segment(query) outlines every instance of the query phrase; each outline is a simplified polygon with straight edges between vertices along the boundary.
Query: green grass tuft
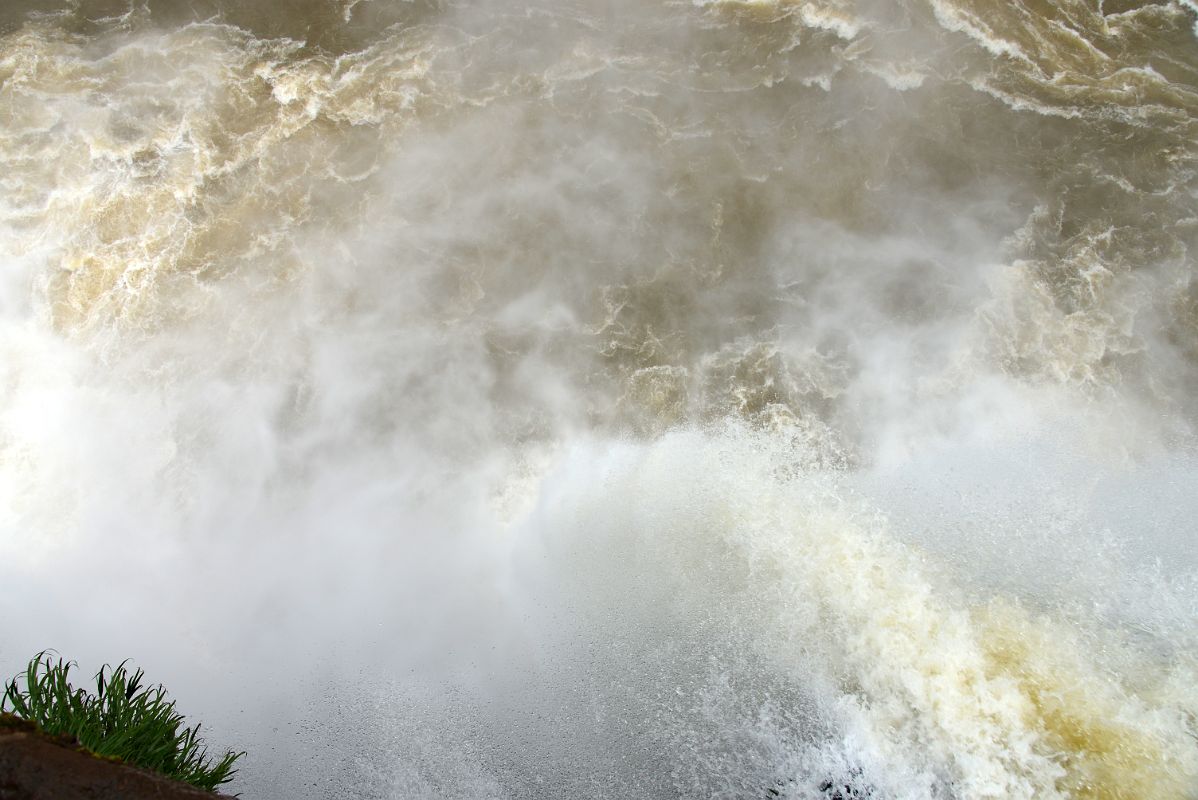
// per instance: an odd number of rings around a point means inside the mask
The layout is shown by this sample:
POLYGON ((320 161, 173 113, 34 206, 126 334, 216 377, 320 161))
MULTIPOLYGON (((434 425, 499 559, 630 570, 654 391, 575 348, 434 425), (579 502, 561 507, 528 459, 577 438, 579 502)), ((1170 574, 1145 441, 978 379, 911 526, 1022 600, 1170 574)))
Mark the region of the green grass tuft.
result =
POLYGON ((106 665, 95 676, 96 694, 72 687, 68 676, 74 662, 54 661, 44 650, 28 663, 21 686, 20 674, 7 683, 0 705, 0 713, 10 707, 15 715, 34 723, 47 734, 73 736, 84 748, 99 756, 112 757, 209 791, 233 779, 235 762, 246 753, 227 752, 213 766, 198 735, 200 726, 183 727, 183 719, 161 685, 151 687, 143 686, 143 670, 129 672, 124 661, 114 669, 106 665))

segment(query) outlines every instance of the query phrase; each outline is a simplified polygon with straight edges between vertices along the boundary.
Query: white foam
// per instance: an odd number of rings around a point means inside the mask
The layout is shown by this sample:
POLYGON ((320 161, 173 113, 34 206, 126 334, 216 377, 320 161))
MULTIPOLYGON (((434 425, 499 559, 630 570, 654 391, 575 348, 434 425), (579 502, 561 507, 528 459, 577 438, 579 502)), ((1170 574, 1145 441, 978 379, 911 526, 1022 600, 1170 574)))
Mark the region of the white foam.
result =
POLYGON ((520 557, 555 588, 536 603, 566 611, 566 618, 615 648, 668 647, 674 637, 685 642, 691 620, 706 619, 709 642, 735 633, 786 682, 826 688, 802 726, 833 725, 852 746, 849 761, 872 768, 863 778, 898 797, 935 797, 949 788, 959 797, 1068 797, 1075 782, 1096 781, 1097 791, 1172 797, 1198 777, 1198 754, 1186 741, 1183 718, 1198 696, 1157 693, 1155 688, 1194 667, 1187 659, 1154 663, 1122 648, 1117 634, 1027 612, 1018 596, 968 602, 950 582, 953 570, 934 566, 912 540, 897 537, 883 517, 844 497, 832 476, 784 472, 784 464, 800 456, 771 437, 732 431, 713 437, 695 433, 673 433, 654 446, 577 449, 546 481, 539 510, 518 535, 536 542, 520 557), (1109 657, 1119 652, 1129 673, 1112 675, 1109 657), (1079 735, 1095 751, 1062 752, 1079 735), (1123 748, 1148 748, 1159 755, 1123 758, 1123 748), (1092 636, 1108 649, 1103 661, 1092 660, 1092 636))
MULTIPOLYGON (((1027 70, 1033 56, 960 7, 938 2, 933 15, 886 4, 767 3, 715 13, 683 5, 513 11, 502 2, 410 10, 433 21, 379 30, 342 56, 208 22, 168 31, 132 14, 98 35, 61 32, 64 17, 42 18, 0 40, 0 172, 0 615, 8 624, 0 664, 9 673, 47 644, 92 667, 132 655, 203 721, 214 742, 251 751, 239 790, 250 796, 626 797, 819 797, 829 779, 899 798, 1182 797, 1195 785, 1193 478, 1189 280, 1183 247, 1193 222, 1182 91, 1133 102, 1165 79, 1133 58, 1095 85, 1027 70), (1131 120, 1172 149, 1161 159, 1105 140, 1110 119, 1131 120)), ((338 10, 357 24, 370 6, 347 0, 338 10)))
POLYGON ((1017 44, 994 34, 981 20, 964 9, 946 0, 932 0, 931 4, 937 20, 948 30, 963 33, 978 43, 994 56, 1004 56, 1030 63, 1030 59, 1017 44))

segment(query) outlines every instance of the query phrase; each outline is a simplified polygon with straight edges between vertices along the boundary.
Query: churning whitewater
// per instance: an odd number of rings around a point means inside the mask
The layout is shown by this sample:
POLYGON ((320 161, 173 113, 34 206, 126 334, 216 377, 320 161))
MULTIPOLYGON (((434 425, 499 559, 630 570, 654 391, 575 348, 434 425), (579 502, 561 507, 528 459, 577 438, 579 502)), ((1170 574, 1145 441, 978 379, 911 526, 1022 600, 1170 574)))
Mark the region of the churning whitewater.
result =
POLYGON ((248 750, 232 788, 248 798, 645 798, 1194 800, 1198 784, 1198 7, 1176 0, 6 0, 0 12, 0 669, 6 678, 48 647, 91 670, 129 657, 166 686, 213 746, 248 750))

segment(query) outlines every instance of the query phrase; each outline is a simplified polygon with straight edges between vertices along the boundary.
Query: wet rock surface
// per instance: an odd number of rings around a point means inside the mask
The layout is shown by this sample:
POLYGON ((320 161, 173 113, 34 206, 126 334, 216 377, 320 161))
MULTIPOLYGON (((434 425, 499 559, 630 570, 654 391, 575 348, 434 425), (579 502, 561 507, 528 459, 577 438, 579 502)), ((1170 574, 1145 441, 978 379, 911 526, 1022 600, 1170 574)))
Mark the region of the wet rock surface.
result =
POLYGON ((52 737, 39 732, 31 723, 6 715, 0 718, 0 800, 139 800, 151 798, 158 800, 219 800, 228 796, 204 791, 128 765, 96 756, 82 749, 70 737, 52 737))

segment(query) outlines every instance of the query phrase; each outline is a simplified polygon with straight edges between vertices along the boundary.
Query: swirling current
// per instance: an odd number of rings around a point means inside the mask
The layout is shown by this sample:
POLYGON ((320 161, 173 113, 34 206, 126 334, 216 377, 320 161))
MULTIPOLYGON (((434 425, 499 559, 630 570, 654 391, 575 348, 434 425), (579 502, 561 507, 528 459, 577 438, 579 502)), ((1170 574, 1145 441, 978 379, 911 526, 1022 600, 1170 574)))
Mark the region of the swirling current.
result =
POLYGON ((249 798, 767 798, 1183 800, 1198 794, 1198 9, 1190 0, 7 0, 0 10, 0 666, 7 677, 47 646, 91 669, 130 657, 170 691, 212 746, 247 750, 232 789, 249 798))

